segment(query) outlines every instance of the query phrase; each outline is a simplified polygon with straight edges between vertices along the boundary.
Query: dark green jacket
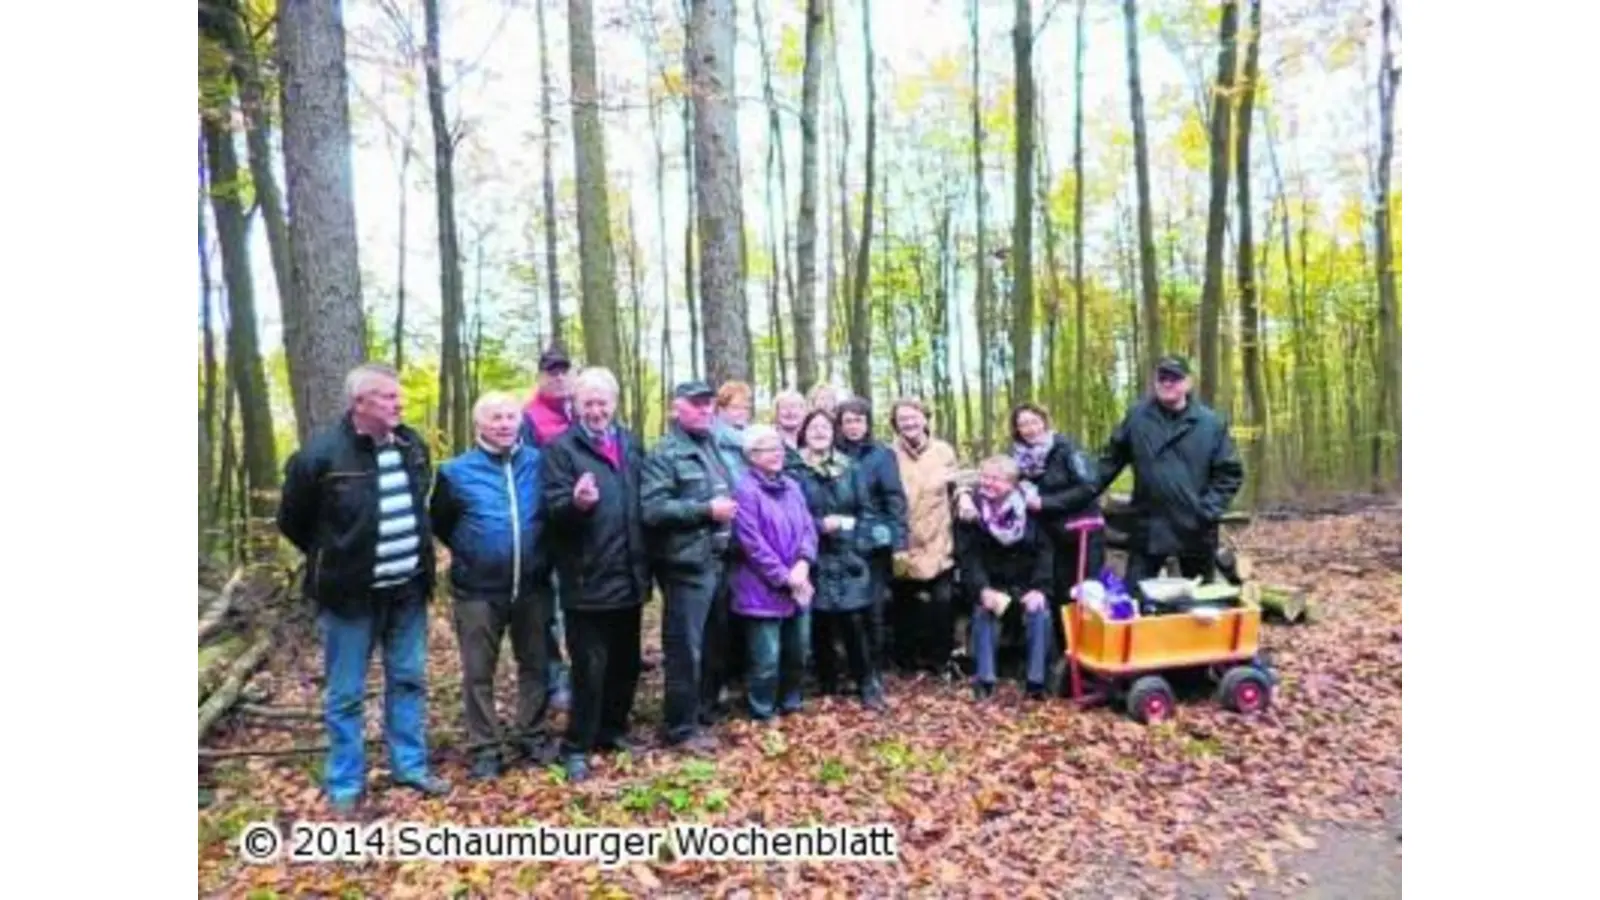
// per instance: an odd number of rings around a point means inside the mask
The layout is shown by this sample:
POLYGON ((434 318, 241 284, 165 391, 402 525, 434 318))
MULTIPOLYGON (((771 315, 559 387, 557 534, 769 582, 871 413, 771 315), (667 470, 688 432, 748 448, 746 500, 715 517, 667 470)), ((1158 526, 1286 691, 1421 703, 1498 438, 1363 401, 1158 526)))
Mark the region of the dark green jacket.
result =
POLYGON ((641 478, 640 509, 652 562, 662 577, 706 571, 722 565, 731 541, 731 523, 716 524, 709 511, 712 498, 720 496, 732 497, 734 483, 719 455, 714 433, 693 437, 674 423, 646 457, 641 478))
POLYGON ((1131 510, 1135 524, 1129 536, 1130 549, 1155 556, 1202 552, 1214 545, 1216 525, 1243 484, 1243 467, 1225 422, 1214 411, 1191 397, 1183 412, 1169 412, 1151 397, 1134 406, 1116 429, 1103 452, 1099 467, 1099 487, 1103 492, 1127 465, 1135 471, 1131 510))

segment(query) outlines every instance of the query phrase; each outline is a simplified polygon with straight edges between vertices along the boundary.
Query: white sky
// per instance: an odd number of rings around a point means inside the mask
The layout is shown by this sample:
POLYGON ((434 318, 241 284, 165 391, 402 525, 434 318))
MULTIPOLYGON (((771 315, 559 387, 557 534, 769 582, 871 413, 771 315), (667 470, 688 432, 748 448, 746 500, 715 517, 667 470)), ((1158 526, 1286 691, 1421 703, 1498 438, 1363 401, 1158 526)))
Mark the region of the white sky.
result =
MULTIPOLYGON (((476 235, 484 231, 486 315, 531 356, 544 333, 543 232, 531 226, 540 207, 539 52, 533 0, 444 0, 442 28, 450 117, 466 117, 469 134, 457 156, 457 211, 468 308, 476 290, 476 235), (505 274, 513 261, 539 265, 539 286, 532 290, 505 274)), ((1376 135, 1376 101, 1358 64, 1328 75, 1331 33, 1364 13, 1375 22, 1377 4, 1351 0, 1266 0, 1262 68, 1278 76, 1272 88, 1283 165, 1291 182, 1303 167, 1329 207, 1365 182, 1360 161, 1368 133, 1376 135)), ((397 43, 375 0, 346 0, 356 199, 364 298, 384 329, 392 328, 398 235, 398 156, 389 129, 405 127, 407 102, 393 62, 397 43)), ((631 196, 638 242, 642 249, 645 343, 653 359, 659 346, 661 281, 653 143, 643 97, 653 65, 629 16, 654 5, 673 62, 677 61, 678 0, 598 0, 595 11, 599 60, 607 105, 627 107, 606 115, 606 154, 613 187, 612 215, 622 220, 631 196)), ((963 84, 968 79, 967 0, 878 0, 873 6, 879 101, 893 102, 896 82, 926 74, 935 61, 953 53, 963 84)), ((1091 0, 1085 64, 1086 168, 1092 173, 1116 164, 1125 196, 1132 198, 1133 167, 1110 156, 1109 134, 1128 131, 1126 52, 1119 0, 1091 0)), ((431 187, 432 147, 425 100, 419 88, 415 101, 416 126, 407 229, 408 333, 437 346, 439 300, 435 203, 431 187)), ((1194 97, 1192 78, 1167 43, 1144 31, 1140 47, 1158 231, 1170 205, 1180 220, 1186 212, 1158 160, 1194 97)), ((738 75, 745 214, 753 248, 765 242, 765 167, 768 128, 752 5, 740 2, 738 75)), ((1056 8, 1033 51, 1044 115, 1042 130, 1054 179, 1071 170, 1074 2, 1056 8)), ((553 86, 564 314, 576 315, 576 227, 570 191, 572 169, 565 2, 546 0, 553 86)), ((665 106, 667 257, 675 333, 687 335, 681 263, 685 188, 681 170, 682 127, 676 103, 665 106)), ((888 171, 892 195, 913 175, 904 132, 912 118, 952 122, 963 134, 971 127, 966 104, 925 93, 913 112, 893 111, 879 129, 879 163, 900 161, 888 171)), ((851 113, 852 190, 861 187, 865 105, 859 0, 834 0, 842 39, 841 66, 851 113)), ((984 0, 981 9, 984 93, 990 96, 1012 79, 1011 0, 984 0)), ((281 342, 281 322, 264 233, 257 225, 250 236, 264 352, 281 342)), ((784 29, 804 34, 800 0, 763 0, 769 50, 776 56, 784 29)), ((1087 266, 1108 265, 1113 209, 1089 203, 1087 266)), ((790 217, 798 212, 799 134, 796 119, 784 115, 790 217)), ((987 189, 991 229, 1009 229, 1012 205, 1010 183, 996 175, 987 189)), ((765 279, 752 278, 749 294, 753 332, 767 330, 765 279)), ((800 79, 776 73, 779 100, 798 109, 800 79)), ((1267 197, 1265 142, 1258 129, 1253 153, 1260 165, 1255 197, 1267 197)), ((1215 66, 1215 36, 1207 30, 1187 52, 1215 66)), ((1141 16, 1194 9, 1184 0, 1141 3, 1141 16)), ((1009 166, 1009 154, 992 138, 986 148, 986 167, 1009 166)), ((838 193, 829 150, 823 149, 822 190, 838 193)), ((675 341, 676 377, 687 375, 687 337, 675 341)), ((618 244, 618 297, 626 312, 629 288, 618 244)), ((422 32, 421 0, 394 0, 411 9, 419 42, 422 32)), ((1194 173, 1197 214, 1204 217, 1204 172, 1194 173)), ((1033 0, 1035 28, 1056 0, 1033 0)), ((831 119, 835 92, 824 82, 824 116, 831 119)), ((966 327, 968 364, 976 366, 975 341, 966 327)), ((910 228, 913 219, 897 216, 890 230, 910 228)), ((930 228, 931 213, 919 213, 914 225, 930 228)), ((826 257, 819 241, 819 282, 826 257)), ((1376 63, 1376 34, 1367 66, 1376 63)))

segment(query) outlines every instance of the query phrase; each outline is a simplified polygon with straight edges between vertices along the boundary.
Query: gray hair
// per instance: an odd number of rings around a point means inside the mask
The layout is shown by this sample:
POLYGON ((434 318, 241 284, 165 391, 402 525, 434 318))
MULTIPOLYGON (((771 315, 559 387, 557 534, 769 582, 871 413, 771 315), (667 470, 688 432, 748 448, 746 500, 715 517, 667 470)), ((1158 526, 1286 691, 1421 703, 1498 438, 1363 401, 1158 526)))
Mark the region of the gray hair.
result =
POLYGON ((382 380, 398 382, 398 373, 390 366, 380 363, 365 363, 354 368, 347 374, 344 384, 344 391, 347 404, 352 405, 373 387, 373 382, 382 380))
POLYGON ((777 394, 774 398, 773 403, 774 410, 786 402, 796 402, 803 406, 807 405, 807 401, 804 395, 798 391, 793 389, 785 389, 777 394))
POLYGON ((606 394, 614 400, 620 393, 619 383, 613 373, 607 367, 586 367, 576 378, 573 385, 573 393, 574 397, 593 392, 601 392, 606 394))
POLYGON ((781 447, 783 442, 777 430, 770 425, 760 424, 751 424, 744 429, 742 435, 742 447, 746 456, 758 449, 760 444, 765 443, 781 447))
POLYGON ((518 409, 520 405, 518 399, 509 393, 501 391, 491 391, 480 396, 474 404, 472 411, 472 419, 475 424, 481 424, 490 410, 503 407, 518 409))

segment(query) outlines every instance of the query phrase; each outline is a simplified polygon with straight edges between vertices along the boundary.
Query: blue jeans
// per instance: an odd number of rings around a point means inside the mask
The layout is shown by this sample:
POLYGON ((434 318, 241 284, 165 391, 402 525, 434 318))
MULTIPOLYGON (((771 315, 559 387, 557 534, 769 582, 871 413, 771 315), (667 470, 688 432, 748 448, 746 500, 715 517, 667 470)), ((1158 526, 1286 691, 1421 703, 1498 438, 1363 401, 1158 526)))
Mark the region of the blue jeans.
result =
POLYGON ((747 681, 747 698, 752 717, 759 720, 771 719, 780 695, 782 712, 795 712, 801 708, 805 659, 810 642, 810 615, 807 610, 787 618, 746 618, 749 675, 747 681))
POLYGON ((325 791, 332 801, 352 800, 363 792, 366 781, 364 719, 366 674, 374 646, 382 644, 385 676, 384 726, 392 774, 397 782, 421 781, 427 774, 425 669, 427 621, 426 606, 418 592, 409 589, 398 594, 393 605, 380 607, 373 615, 343 618, 325 610, 318 616, 323 638, 325 670, 325 720, 330 746, 325 765, 325 791))
MULTIPOLYGON (((1027 654, 1027 682, 1033 685, 1044 685, 1046 676, 1049 652, 1052 645, 1051 614, 1048 602, 1036 612, 1029 613, 1023 608, 1020 599, 1015 599, 1006 612, 1007 616, 1017 612, 1024 616, 1027 654)), ((979 603, 973 605, 972 626, 977 671, 976 680, 981 683, 992 684, 996 681, 996 656, 1002 622, 991 612, 979 603)))

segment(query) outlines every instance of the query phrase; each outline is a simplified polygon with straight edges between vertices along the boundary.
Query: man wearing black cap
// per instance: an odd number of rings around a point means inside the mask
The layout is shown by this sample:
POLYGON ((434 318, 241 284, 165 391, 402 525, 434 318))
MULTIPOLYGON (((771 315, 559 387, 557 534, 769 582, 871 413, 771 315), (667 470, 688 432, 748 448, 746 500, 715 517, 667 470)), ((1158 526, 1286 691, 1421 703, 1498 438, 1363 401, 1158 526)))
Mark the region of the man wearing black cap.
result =
POLYGON ((700 730, 701 717, 715 705, 727 668, 727 567, 735 509, 733 476, 719 454, 712 437, 714 392, 706 382, 697 380, 680 383, 674 391, 674 422, 646 458, 641 476, 640 507, 652 560, 665 595, 662 629, 665 678, 664 739, 670 744, 701 752, 714 749, 714 741, 700 730))
POLYGON ((1134 486, 1131 501, 1134 525, 1129 536, 1126 582, 1136 591, 1139 581, 1157 576, 1168 557, 1176 556, 1183 578, 1209 577, 1213 575, 1218 523, 1243 483, 1243 467, 1223 418, 1191 396, 1190 367, 1186 358, 1170 354, 1157 362, 1153 395, 1133 407, 1113 434, 1100 459, 1099 488, 1104 492, 1127 465, 1134 468, 1134 486))
MULTIPOLYGON (((525 445, 542 449, 547 447, 568 430, 575 419, 571 396, 572 387, 571 360, 558 342, 546 349, 540 356, 537 386, 523 410, 520 441, 525 445)), ((566 710, 570 708, 571 695, 568 667, 562 655, 561 644, 564 621, 559 596, 559 584, 552 568, 552 593, 556 598, 553 615, 549 619, 545 630, 546 686, 548 699, 553 709, 566 710)))

